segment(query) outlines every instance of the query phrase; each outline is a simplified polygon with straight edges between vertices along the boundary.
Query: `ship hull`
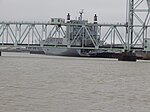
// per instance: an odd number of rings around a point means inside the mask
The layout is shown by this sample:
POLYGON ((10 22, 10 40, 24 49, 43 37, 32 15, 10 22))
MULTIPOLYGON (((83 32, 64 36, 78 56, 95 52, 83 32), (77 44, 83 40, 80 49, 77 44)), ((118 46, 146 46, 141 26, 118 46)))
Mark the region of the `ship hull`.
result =
POLYGON ((75 49, 68 48, 64 48, 52 47, 43 47, 43 50, 46 55, 50 55, 63 56, 72 56, 76 57, 80 56, 79 50, 75 49))
POLYGON ((30 54, 45 54, 42 48, 43 47, 27 47, 28 51, 29 49, 30 54))

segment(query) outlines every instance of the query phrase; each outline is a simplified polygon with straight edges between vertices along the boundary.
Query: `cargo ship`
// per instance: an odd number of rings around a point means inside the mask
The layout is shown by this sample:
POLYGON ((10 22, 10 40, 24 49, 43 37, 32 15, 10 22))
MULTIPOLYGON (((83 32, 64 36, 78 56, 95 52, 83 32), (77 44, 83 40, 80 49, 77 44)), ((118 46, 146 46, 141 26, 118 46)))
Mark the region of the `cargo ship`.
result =
POLYGON ((80 12, 80 15, 78 19, 72 20, 70 19, 70 15, 68 12, 67 18, 67 22, 65 22, 65 19, 61 18, 50 18, 52 19, 48 22, 55 25, 57 25, 58 29, 63 24, 69 24, 67 25, 66 25, 66 29, 64 37, 49 37, 41 42, 39 43, 43 46, 35 47, 28 47, 28 49, 30 52, 31 53, 37 53, 49 55, 69 56, 90 56, 89 53, 90 52, 94 50, 82 49, 83 46, 86 47, 94 47, 93 43, 89 36, 90 35, 92 35, 94 39, 97 39, 98 31, 97 33, 98 26, 96 26, 97 22, 97 16, 95 13, 94 18, 94 23, 89 23, 88 20, 83 20, 82 18, 83 12, 84 11, 80 12), (69 47, 69 45, 70 43, 68 42, 75 40, 69 47), (85 24, 87 27, 87 29, 82 29, 85 24), (83 40, 84 41, 84 45, 83 44, 83 40), (88 31, 85 31, 86 30, 88 31), (77 38, 79 39, 76 39, 77 38))

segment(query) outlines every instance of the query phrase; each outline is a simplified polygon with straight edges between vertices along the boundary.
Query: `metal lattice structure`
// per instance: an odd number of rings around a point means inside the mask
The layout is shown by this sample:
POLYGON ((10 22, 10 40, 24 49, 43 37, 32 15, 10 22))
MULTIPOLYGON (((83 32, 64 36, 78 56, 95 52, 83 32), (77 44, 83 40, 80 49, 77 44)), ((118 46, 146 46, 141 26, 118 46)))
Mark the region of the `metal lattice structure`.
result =
MULTIPOLYGON (((67 23, 57 24, 53 24, 49 22, 42 23, 38 22, 0 22, 0 42, 1 46, 45 46, 47 45, 46 41, 44 44, 43 42, 48 39, 55 38, 66 38, 67 42, 63 47, 75 48, 84 49, 117 49, 122 49, 129 50, 139 48, 143 49, 144 39, 149 37, 149 31, 150 33, 149 27, 150 27, 149 23, 150 19, 150 0, 127 0, 128 2, 127 8, 128 10, 127 19, 126 23, 121 24, 121 23, 114 24, 84 23, 74 24, 66 22, 67 23), (73 35, 72 37, 71 35, 71 27, 79 27, 73 35), (86 46, 86 40, 90 40, 92 42, 92 46, 86 46), (96 33, 93 33, 91 27, 95 28, 96 33), (74 44, 79 41, 82 43, 80 45, 74 44)), ((55 44, 54 46, 59 46, 59 44, 55 44)))
POLYGON ((1 22, 0 25, 0 39, 1 45, 10 44, 10 45, 12 44, 16 46, 19 45, 36 45, 40 44, 41 41, 47 39, 45 38, 53 37, 53 38, 57 36, 58 37, 63 36, 65 35, 65 31, 61 28, 63 27, 58 27, 58 25, 50 25, 49 23, 45 23, 31 22, 33 23, 25 22, 1 22))
POLYGON ((128 33, 127 31, 128 37, 128 51, 131 47, 135 47, 138 43, 139 44, 143 45, 144 43, 144 39, 149 37, 148 32, 149 32, 149 28, 150 14, 150 0, 128 0, 128 33))
MULTIPOLYGON (((119 44, 123 45, 121 47, 125 48, 126 46, 124 35, 126 31, 126 24, 96 24, 93 26, 97 28, 97 33, 96 38, 91 32, 89 29, 89 25, 93 25, 92 23, 86 24, 77 24, 65 23, 60 25, 56 24, 44 23, 34 23, 10 22, 1 22, 0 25, 0 41, 1 45, 6 45, 19 46, 30 46, 34 45, 34 46, 38 45, 39 46, 41 41, 45 40, 49 38, 67 38, 68 42, 67 43, 67 47, 76 47, 74 46, 73 46, 75 41, 76 41, 80 38, 82 41, 88 38, 93 42, 93 49, 96 49, 101 48, 107 44, 110 44, 107 47, 113 48, 115 44, 119 43, 119 44), (71 38, 66 34, 66 27, 70 27, 68 26, 74 26, 74 27, 78 26, 82 26, 77 30, 76 34, 73 39, 69 39, 71 38), (85 36, 81 34, 83 34, 83 33, 87 35, 85 39, 85 36)), ((76 46, 84 48, 84 43, 82 43, 82 46, 76 46)))

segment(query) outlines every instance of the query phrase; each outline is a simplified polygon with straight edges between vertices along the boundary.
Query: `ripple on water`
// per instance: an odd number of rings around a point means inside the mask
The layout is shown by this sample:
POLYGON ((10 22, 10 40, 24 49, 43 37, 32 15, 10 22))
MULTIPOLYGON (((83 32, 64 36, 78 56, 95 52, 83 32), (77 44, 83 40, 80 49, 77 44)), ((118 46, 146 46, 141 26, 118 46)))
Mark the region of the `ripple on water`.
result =
POLYGON ((150 73, 149 68, 150 64, 149 61, 139 61, 134 63, 126 62, 118 62, 117 60, 111 59, 86 58, 68 57, 47 56, 41 55, 32 55, 24 53, 4 53, 0 60, 0 111, 3 112, 53 112, 108 112, 131 112, 149 112, 150 108, 150 98, 149 94, 150 90, 150 73))

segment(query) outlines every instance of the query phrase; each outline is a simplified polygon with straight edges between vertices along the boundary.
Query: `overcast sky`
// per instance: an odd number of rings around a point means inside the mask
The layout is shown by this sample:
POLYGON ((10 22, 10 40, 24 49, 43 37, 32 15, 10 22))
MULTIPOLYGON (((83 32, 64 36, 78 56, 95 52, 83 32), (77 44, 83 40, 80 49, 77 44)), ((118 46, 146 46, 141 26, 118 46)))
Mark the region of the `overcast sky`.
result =
POLYGON ((82 9, 84 9, 84 18, 90 20, 88 21, 92 21, 95 13, 98 15, 99 21, 100 22, 104 22, 108 23, 115 22, 125 22, 126 12, 126 0, 0 0, 0 21, 46 21, 50 20, 50 18, 54 17, 65 18, 66 20, 66 16, 68 12, 71 14, 71 18, 73 19, 79 16, 78 12, 82 9))

